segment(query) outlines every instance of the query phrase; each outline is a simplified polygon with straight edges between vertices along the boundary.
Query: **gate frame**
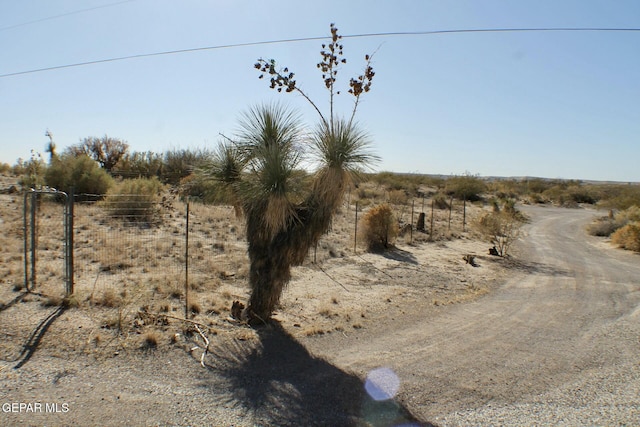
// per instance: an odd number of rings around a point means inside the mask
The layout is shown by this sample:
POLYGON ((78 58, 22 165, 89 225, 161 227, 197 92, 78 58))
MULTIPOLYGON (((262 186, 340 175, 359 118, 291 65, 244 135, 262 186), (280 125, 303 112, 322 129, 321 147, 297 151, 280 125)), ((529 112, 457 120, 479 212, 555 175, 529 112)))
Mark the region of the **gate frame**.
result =
POLYGON ((74 288, 73 233, 73 190, 70 195, 65 192, 52 189, 41 189, 37 190, 32 188, 24 192, 23 211, 24 259, 24 285, 27 292, 33 292, 37 283, 36 276, 37 253, 36 242, 36 227, 37 201, 38 195, 46 194, 62 196, 64 198, 63 221, 63 238, 64 242, 63 246, 65 291, 66 296, 73 294, 74 288), (27 236, 28 225, 31 225, 30 235, 27 236), (31 205, 29 210, 28 201, 29 197, 31 200, 31 205), (29 263, 31 267, 31 276, 29 276, 29 263), (31 251, 29 251, 29 243, 31 243, 31 251))

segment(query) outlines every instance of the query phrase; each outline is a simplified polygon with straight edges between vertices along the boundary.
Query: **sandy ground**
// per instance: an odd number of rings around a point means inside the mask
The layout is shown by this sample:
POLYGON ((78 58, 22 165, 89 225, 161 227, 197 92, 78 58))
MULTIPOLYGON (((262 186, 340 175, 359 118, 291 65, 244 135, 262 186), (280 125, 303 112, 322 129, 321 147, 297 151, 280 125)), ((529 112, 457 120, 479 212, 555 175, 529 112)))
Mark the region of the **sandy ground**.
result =
MULTIPOLYGON (((13 252, 21 251, 19 231, 5 244, 4 259, 13 263, 13 268, 5 272, 0 294, 0 382, 1 424, 66 425, 74 424, 131 425, 387 425, 397 421, 417 419, 397 400, 376 401, 366 393, 364 376, 339 368, 307 350, 308 345, 335 337, 365 342, 373 331, 392 330, 400 325, 445 309, 449 306, 475 300, 500 285, 506 276, 505 260, 485 255, 488 245, 471 237, 470 233, 428 244, 416 234, 415 244, 405 244, 406 238, 400 239, 395 249, 382 255, 342 250, 340 256, 327 256, 328 252, 350 244, 351 238, 344 232, 346 243, 341 243, 339 225, 336 239, 322 245, 327 249, 318 254, 319 261, 293 269, 293 278, 274 317, 278 326, 255 330, 229 319, 230 300, 247 296, 246 280, 238 273, 222 280, 214 290, 193 292, 200 301, 216 300, 213 311, 204 311, 192 318, 199 326, 178 319, 183 316, 173 299, 156 291, 149 300, 133 299, 114 307, 92 305, 87 293, 94 294, 90 283, 77 284, 81 308, 62 309, 51 304, 51 295, 16 290, 22 258, 13 252), (160 313, 157 308, 169 299, 174 310, 160 313), (476 254, 476 267, 467 264, 462 256, 476 254), (203 359, 204 337, 210 342, 209 350, 203 359), (122 333, 113 325, 122 319, 122 333), (148 336, 155 343, 148 346, 148 336)), ((3 216, 8 235, 12 233, 7 224, 20 222, 21 197, 2 195, 6 200, 3 216)), ((216 256, 220 261, 236 256, 232 251, 236 244, 227 241, 225 252, 216 256)), ((50 270, 50 283, 61 280, 50 270)))
MULTIPOLYGON (((437 242, 398 243, 397 249, 384 255, 348 253, 296 268, 290 286, 286 289, 273 326, 253 330, 230 319, 226 310, 204 311, 193 318, 199 325, 179 320, 180 312, 147 311, 137 302, 114 308, 83 305, 78 309, 44 305, 50 297, 15 290, 5 278, 0 291, 0 425, 170 425, 263 426, 522 425, 633 425, 640 417, 638 396, 640 376, 638 313, 640 290, 637 256, 620 252, 585 234, 583 227, 596 213, 592 211, 530 207, 531 221, 511 260, 486 255, 488 246, 467 233, 437 242), (123 334, 105 326, 105 320, 116 313, 129 323, 123 334), (475 268, 462 259, 467 253, 477 255, 475 268)), ((226 307, 235 296, 247 296, 244 281, 235 277, 221 282, 214 292, 226 307)), ((4 212, 5 223, 17 213, 4 212)))

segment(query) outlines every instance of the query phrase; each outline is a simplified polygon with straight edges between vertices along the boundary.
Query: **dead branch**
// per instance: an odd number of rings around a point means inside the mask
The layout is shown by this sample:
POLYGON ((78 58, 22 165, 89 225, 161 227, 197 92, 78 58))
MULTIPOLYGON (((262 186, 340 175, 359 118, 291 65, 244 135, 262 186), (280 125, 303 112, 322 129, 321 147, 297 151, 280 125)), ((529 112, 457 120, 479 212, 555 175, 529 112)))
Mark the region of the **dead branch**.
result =
POLYGON ((158 317, 156 318, 162 317, 164 318, 177 320, 189 323, 198 326, 209 329, 209 326, 192 320, 173 316, 164 314, 158 314, 154 316, 158 317))
POLYGON ((205 334, 202 331, 196 323, 195 328, 200 335, 203 339, 206 345, 203 352, 201 356, 200 362, 202 367, 205 367, 204 360, 209 350, 209 341, 205 334))

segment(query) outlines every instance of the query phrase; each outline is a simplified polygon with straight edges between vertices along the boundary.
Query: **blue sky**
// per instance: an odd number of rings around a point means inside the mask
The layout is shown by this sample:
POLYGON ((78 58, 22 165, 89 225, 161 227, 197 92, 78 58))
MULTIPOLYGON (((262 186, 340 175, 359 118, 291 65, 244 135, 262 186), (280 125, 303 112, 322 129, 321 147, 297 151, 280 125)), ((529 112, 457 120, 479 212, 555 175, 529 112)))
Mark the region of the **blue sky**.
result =
MULTIPOLYGON (((484 176, 537 176, 551 178, 640 181, 640 32, 523 32, 515 33, 477 33, 351 38, 343 40, 347 65, 339 71, 338 82, 345 89, 336 106, 346 116, 352 103, 346 93, 348 81, 362 70, 364 54, 377 50, 373 63, 376 74, 371 92, 363 96, 357 120, 368 130, 381 161, 376 170, 438 174, 474 173, 484 176)), ((497 28, 585 27, 640 28, 640 1, 504 1, 350 0, 294 1, 278 5, 271 2, 240 0, 131 0, 27 0, 18 2, 0 1, 0 75, 101 59, 190 48, 329 35, 329 23, 334 22, 343 36, 368 33, 497 28)), ((296 73, 298 83, 321 107, 328 107, 328 96, 317 68, 321 41, 312 41, 219 49, 111 62, 0 78, 0 161, 12 164, 19 158, 28 158, 32 149, 44 153, 49 128, 60 150, 86 137, 107 135, 128 141, 132 151, 163 151, 176 148, 212 148, 220 139, 220 134, 233 135, 241 113, 254 105, 278 99, 299 110, 310 127, 318 121, 314 111, 298 94, 276 94, 252 67, 257 58, 273 58, 296 73)))

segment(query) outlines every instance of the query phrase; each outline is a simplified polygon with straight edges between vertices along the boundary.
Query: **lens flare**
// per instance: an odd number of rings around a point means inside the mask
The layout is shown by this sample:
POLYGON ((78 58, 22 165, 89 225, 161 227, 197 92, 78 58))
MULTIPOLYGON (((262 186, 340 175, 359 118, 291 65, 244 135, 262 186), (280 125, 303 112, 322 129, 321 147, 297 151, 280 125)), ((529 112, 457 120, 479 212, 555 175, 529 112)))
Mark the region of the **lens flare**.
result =
POLYGON ((365 382, 365 389, 371 398, 377 401, 387 400, 395 397, 399 389, 400 381, 397 375, 390 368, 382 367, 370 371, 365 382))

